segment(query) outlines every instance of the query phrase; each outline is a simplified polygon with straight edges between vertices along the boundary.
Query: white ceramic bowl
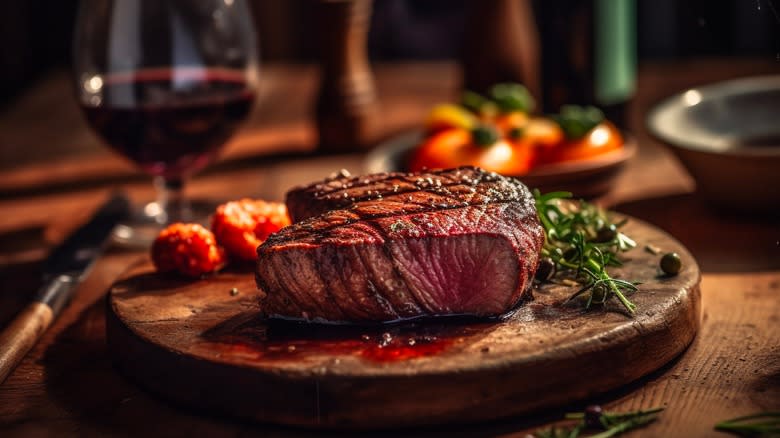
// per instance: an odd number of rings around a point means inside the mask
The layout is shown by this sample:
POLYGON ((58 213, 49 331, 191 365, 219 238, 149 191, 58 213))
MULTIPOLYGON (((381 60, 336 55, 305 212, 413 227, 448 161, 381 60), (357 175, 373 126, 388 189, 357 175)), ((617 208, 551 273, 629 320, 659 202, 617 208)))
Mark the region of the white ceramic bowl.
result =
POLYGON ((780 75, 754 77, 727 81, 688 90, 663 101, 650 110, 646 124, 652 134, 668 145, 696 181, 698 193, 718 205, 743 210, 780 212, 780 75))

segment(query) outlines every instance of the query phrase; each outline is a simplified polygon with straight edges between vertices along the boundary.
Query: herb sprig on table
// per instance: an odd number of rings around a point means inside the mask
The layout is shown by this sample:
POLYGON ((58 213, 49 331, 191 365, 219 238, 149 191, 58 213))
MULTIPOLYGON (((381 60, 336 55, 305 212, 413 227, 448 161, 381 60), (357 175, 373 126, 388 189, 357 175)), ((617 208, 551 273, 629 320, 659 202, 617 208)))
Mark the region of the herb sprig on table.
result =
POLYGON ((780 412, 761 412, 751 415, 743 416, 720 422, 715 425, 715 430, 732 433, 740 436, 761 437, 776 437, 780 436, 780 412))
POLYGON ((538 190, 533 190, 538 214, 546 234, 546 238, 542 251, 542 259, 536 277, 546 281, 557 273, 569 274, 581 288, 568 299, 572 300, 580 297, 585 300, 585 308, 589 308, 594 304, 604 304, 613 296, 617 298, 629 313, 634 314, 636 306, 626 297, 626 293, 636 291, 638 283, 614 278, 608 272, 608 268, 622 265, 617 254, 635 247, 637 243, 619 230, 626 221, 614 223, 604 210, 584 201, 574 202, 568 200, 572 194, 567 192, 553 192, 542 195, 538 190))
POLYGON ((584 412, 566 414, 565 419, 570 420, 581 420, 576 424, 569 427, 557 427, 553 426, 548 429, 542 429, 535 432, 533 438, 578 438, 583 430, 599 430, 597 434, 589 435, 588 438, 606 438, 619 435, 624 432, 641 427, 656 420, 659 414, 664 408, 660 407, 623 413, 609 412, 604 412, 600 406, 594 405, 586 408, 584 412))

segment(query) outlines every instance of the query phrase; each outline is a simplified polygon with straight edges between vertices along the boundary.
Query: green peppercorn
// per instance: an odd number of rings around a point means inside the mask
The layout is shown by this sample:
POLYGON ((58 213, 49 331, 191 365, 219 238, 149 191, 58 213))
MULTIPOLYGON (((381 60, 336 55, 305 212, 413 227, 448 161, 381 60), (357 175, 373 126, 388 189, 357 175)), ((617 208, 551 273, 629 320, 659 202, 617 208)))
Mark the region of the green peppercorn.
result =
POLYGON ((677 253, 668 253, 663 255, 660 261, 660 267, 663 272, 667 275, 672 276, 677 275, 680 271, 682 267, 681 259, 677 253))
POLYGON ((602 227, 598 229, 596 237, 594 241, 598 243, 603 243, 612 241, 617 235, 617 228, 614 224, 610 224, 610 225, 602 227))
POLYGON ((603 413, 603 408, 599 405, 590 405, 585 409, 584 413, 584 417, 585 423, 588 428, 603 428, 603 423, 602 425, 601 420, 603 413))
POLYGON ((540 281, 546 281, 550 279, 556 273, 555 264, 551 258, 547 257, 542 257, 539 261, 535 275, 535 278, 540 281))

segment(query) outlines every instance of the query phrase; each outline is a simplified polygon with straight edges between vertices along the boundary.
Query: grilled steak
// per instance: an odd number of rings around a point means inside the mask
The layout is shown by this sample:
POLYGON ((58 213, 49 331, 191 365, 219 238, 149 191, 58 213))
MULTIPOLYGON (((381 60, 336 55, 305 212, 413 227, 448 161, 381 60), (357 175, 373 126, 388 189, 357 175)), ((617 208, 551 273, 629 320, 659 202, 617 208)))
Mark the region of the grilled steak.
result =
POLYGON ((273 235, 258 250, 257 285, 265 293, 261 305, 268 316, 323 322, 368 322, 391 321, 422 316, 465 314, 480 316, 501 315, 516 305, 531 282, 544 237, 530 192, 519 181, 475 168, 466 167, 418 174, 389 173, 355 177, 337 176, 288 193, 288 207, 297 222, 273 235))

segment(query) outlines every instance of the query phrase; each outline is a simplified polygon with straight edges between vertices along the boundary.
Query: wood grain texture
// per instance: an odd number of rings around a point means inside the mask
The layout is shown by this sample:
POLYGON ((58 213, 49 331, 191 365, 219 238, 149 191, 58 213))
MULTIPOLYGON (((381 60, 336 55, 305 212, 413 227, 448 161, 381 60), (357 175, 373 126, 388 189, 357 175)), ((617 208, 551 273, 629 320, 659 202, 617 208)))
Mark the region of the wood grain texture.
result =
POLYGON ((48 305, 38 302, 33 302, 26 306, 22 311, 0 334, 0 385, 30 350, 50 325, 53 318, 52 310, 48 305))
POLYGON ((624 394, 613 407, 618 410, 628 410, 651 406, 666 406, 660 421, 653 427, 651 436, 725 437, 730 435, 713 432, 712 428, 716 422, 762 411, 778 411, 780 407, 780 342, 780 277, 775 272, 748 274, 714 274, 705 277, 702 283, 703 297, 702 329, 681 361, 675 364, 662 375, 655 376, 629 396, 624 394), (761 296, 770 299, 761 304, 754 299, 761 296))
POLYGON ((615 274, 643 283, 632 298, 640 309, 633 318, 623 314, 618 306, 587 312, 576 306, 562 304, 573 288, 558 286, 537 290, 535 300, 522 306, 507 321, 450 327, 430 336, 425 325, 415 328, 429 337, 422 339, 387 325, 376 337, 370 329, 357 329, 333 341, 321 337, 322 328, 310 327, 314 332, 302 337, 282 332, 292 327, 275 328, 253 319, 258 310, 256 289, 251 274, 223 274, 205 281, 188 282, 158 275, 148 263, 134 269, 111 289, 107 326, 109 349, 121 371, 155 394, 194 407, 257 420, 311 427, 336 428, 375 428, 476 421, 517 415, 592 396, 623 385, 659 368, 678 355, 691 342, 699 324, 699 268, 687 250, 668 235, 634 219, 626 229, 642 245, 649 243, 680 254, 686 269, 677 277, 658 277, 658 257, 638 248, 629 255, 630 261, 615 274), (416 339, 414 346, 403 345, 403 354, 419 349, 419 357, 395 361, 394 344, 382 345, 382 337, 416 339), (234 296, 229 292, 234 286, 241 292, 234 296), (427 351, 442 342, 443 348, 427 351), (609 374, 602 369, 609 362, 609 374))

